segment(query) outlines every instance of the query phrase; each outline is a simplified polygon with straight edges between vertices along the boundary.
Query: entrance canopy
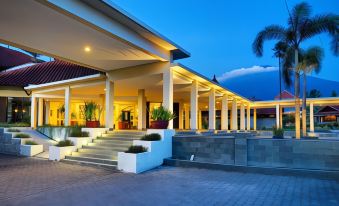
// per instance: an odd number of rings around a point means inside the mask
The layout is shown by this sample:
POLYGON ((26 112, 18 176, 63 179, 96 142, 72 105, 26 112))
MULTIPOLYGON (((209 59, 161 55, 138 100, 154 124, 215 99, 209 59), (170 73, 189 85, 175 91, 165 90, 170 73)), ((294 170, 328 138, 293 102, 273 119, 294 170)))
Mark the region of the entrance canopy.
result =
POLYGON ((109 1, 89 0, 68 1, 64 0, 34 1, 19 1, 5 0, 1 2, 0 13, 0 26, 2 29, 0 35, 0 42, 17 47, 92 68, 103 71, 108 71, 126 67, 161 61, 168 61, 188 57, 189 53, 159 34, 152 30, 111 3, 105 3, 109 1))

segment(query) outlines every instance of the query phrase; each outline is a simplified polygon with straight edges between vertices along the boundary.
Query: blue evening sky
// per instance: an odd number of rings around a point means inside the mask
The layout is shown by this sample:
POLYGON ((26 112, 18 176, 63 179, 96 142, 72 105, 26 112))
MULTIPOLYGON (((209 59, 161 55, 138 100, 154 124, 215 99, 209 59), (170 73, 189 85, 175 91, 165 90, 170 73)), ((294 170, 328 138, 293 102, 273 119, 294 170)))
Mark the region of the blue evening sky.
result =
MULTIPOLYGON (((173 41, 191 53, 191 58, 180 60, 180 62, 193 69, 209 77, 215 74, 219 76, 228 71, 241 68, 247 68, 257 65, 265 65, 278 66, 278 60, 272 57, 273 54, 272 49, 274 42, 265 43, 264 57, 258 58, 253 54, 251 46, 256 34, 267 25, 274 24, 286 25, 287 18, 288 14, 283 0, 204 0, 112 0, 114 3, 154 29, 173 41)), ((329 47, 330 39, 327 35, 322 35, 314 38, 304 44, 304 47, 315 45, 325 48, 325 55, 322 70, 317 76, 323 78, 331 80, 339 81, 339 57, 335 57, 329 47)), ((339 13, 339 0, 310 0, 306 2, 311 4, 313 8, 313 14, 326 12, 339 13)), ((287 0, 288 4, 290 8, 297 3, 302 1, 292 0, 287 0)))

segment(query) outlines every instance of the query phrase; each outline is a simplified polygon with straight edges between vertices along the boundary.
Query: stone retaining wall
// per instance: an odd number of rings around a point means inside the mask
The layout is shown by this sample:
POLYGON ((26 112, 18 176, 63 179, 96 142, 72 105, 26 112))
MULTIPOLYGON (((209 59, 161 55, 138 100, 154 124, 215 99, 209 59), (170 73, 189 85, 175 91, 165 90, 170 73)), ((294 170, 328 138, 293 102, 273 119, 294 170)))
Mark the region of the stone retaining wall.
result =
POLYGON ((195 155, 194 161, 232 165, 284 168, 303 169, 331 170, 335 170, 339 171, 339 141, 333 140, 308 140, 280 139, 245 138, 236 138, 228 136, 195 136, 185 137, 182 136, 173 138, 173 158, 178 159, 189 160, 191 155, 195 155))
POLYGON ((189 160, 192 154, 194 157, 194 161, 215 163, 224 164, 234 164, 235 159, 234 158, 234 137, 221 137, 213 138, 210 136, 199 136, 183 137, 173 136, 173 158, 180 159, 189 160))
POLYGON ((0 153, 7 154, 18 155, 20 154, 20 150, 21 140, 19 139, 13 139, 11 133, 5 133, 3 128, 0 128, 0 153))

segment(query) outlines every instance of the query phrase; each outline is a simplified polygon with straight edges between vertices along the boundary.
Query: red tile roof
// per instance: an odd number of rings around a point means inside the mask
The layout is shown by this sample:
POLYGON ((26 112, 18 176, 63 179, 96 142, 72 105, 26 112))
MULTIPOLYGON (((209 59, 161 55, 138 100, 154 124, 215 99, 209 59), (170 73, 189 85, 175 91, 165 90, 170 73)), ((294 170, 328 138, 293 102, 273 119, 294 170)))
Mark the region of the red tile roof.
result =
POLYGON ((286 90, 285 90, 283 91, 282 91, 280 95, 278 95, 273 99, 278 100, 280 99, 280 97, 281 95, 281 99, 291 99, 295 98, 293 97, 295 96, 286 90))
POLYGON ((30 84, 40 84, 71 79, 91 75, 100 73, 100 72, 92 69, 63 61, 59 60, 55 60, 55 61, 40 63, 30 66, 22 68, 9 70, 0 72, 0 86, 18 86, 22 87, 26 86, 30 84))
POLYGON ((14 50, 0 46, 0 70, 9 68, 27 63, 33 62, 32 61, 32 57, 30 56, 15 50, 14 50))

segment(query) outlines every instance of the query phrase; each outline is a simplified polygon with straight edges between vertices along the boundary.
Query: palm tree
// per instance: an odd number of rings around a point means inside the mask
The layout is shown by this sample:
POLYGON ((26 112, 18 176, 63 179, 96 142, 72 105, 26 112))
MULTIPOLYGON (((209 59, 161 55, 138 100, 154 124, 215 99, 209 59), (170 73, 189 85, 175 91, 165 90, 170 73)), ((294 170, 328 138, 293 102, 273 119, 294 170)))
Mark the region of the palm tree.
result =
POLYGON ((307 85, 306 87, 307 81, 307 74, 308 74, 314 71, 319 74, 321 67, 321 62, 323 58, 324 54, 322 48, 318 47, 311 47, 305 51, 301 51, 300 53, 300 57, 301 61, 299 63, 297 67, 297 70, 300 74, 302 71, 303 75, 303 91, 302 112, 302 118, 303 126, 302 130, 303 136, 307 136, 306 125, 306 107, 307 85))
POLYGON ((304 41, 322 33, 328 33, 332 38, 331 47, 335 55, 339 55, 339 16, 331 13, 313 16, 311 16, 311 6, 307 3, 303 2, 294 6, 291 12, 289 12, 288 25, 286 28, 279 25, 271 25, 266 27, 258 33, 252 45, 254 53, 259 57, 263 55, 263 46, 265 41, 270 40, 276 40, 285 42, 289 48, 293 48, 293 52, 290 51, 288 55, 294 54, 294 63, 285 62, 283 66, 284 74, 290 74, 290 69, 294 69, 294 78, 295 100, 295 118, 296 138, 300 139, 300 98, 299 100, 300 92, 300 74, 296 68, 299 63, 299 53, 301 45, 304 41))
POLYGON ((281 86, 281 59, 285 57, 286 52, 287 48, 287 44, 286 46, 285 42, 279 41, 280 42, 276 43, 274 49, 273 47, 274 55, 274 56, 278 58, 279 62, 279 98, 281 101, 281 95, 282 91, 281 86))

